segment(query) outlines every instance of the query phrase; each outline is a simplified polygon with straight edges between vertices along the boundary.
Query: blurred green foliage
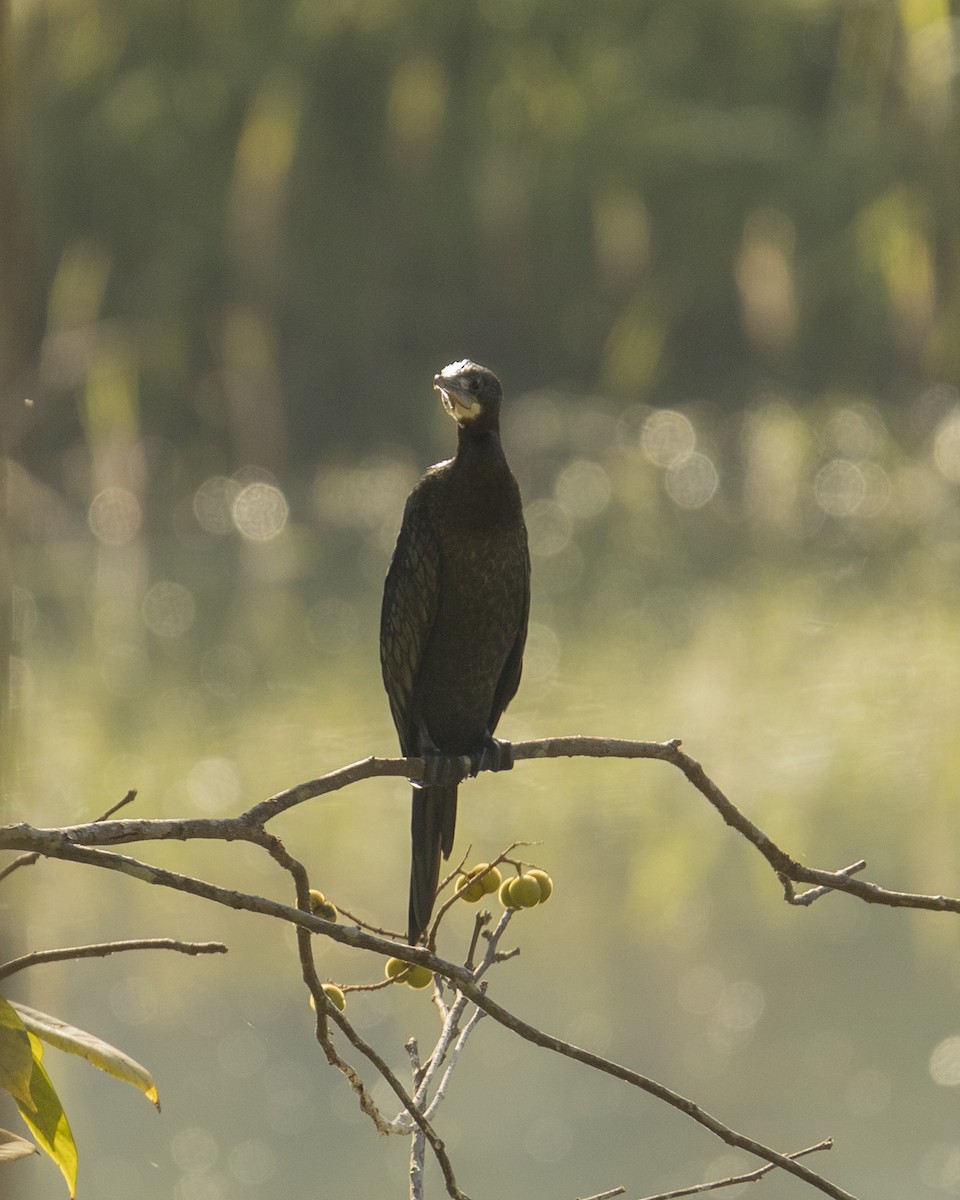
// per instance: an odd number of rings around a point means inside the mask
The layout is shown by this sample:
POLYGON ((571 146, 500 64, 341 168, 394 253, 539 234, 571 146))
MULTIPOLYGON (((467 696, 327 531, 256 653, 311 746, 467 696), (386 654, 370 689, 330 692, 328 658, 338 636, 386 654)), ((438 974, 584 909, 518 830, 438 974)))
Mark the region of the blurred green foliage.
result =
MULTIPOLYGON (((5 454, 13 714, 20 749, 3 794, 10 819, 84 820, 138 785, 144 815, 219 812, 394 743, 375 654, 378 593, 406 493, 424 465, 450 449, 453 431, 429 391, 434 370, 467 354, 498 369, 505 383, 504 440, 524 491, 534 564, 534 612, 523 682, 507 735, 577 732, 683 738, 723 786, 793 852, 830 867, 867 855, 906 886, 957 893, 957 576, 960 561, 960 133, 957 106, 958 23, 955 0, 591 0, 6 0, 0 8, 0 380, 5 454)), ((815 1114, 800 1141, 847 1133, 838 1172, 876 1198, 957 1194, 960 1162, 953 1109, 929 1085, 926 1057, 956 1026, 956 937, 943 923, 915 922, 916 940, 893 937, 894 922, 819 905, 809 917, 772 909, 770 883, 673 782, 614 764, 545 765, 472 785, 460 836, 488 857, 514 837, 544 838, 558 891, 511 987, 550 1026, 679 1081, 711 1108, 794 1146, 797 1111, 815 1114), (571 941, 590 979, 586 997, 567 979, 571 941), (873 1017, 861 1020, 866 961, 873 1017)), ((166 1086, 224 1157, 192 1183, 191 1135, 130 1126, 123 1155, 107 1141, 94 1153, 98 1194, 122 1200, 156 1186, 138 1149, 158 1136, 174 1146, 163 1179, 182 1196, 227 1196, 256 1176, 227 1146, 278 1147, 263 1187, 300 1193, 322 1171, 336 1194, 383 1194, 400 1179, 395 1146, 375 1156, 336 1080, 316 1137, 317 1078, 302 1065, 310 1015, 283 989, 288 947, 231 925, 233 995, 168 967, 108 965, 89 1002, 158 1041, 142 1057, 182 1053, 166 1086), (262 1089, 268 1123, 220 1110, 223 1072, 262 1089), (249 1071, 229 1047, 254 1035, 272 1046, 249 1071)), ((586 1193, 606 1185, 611 1145, 631 1148, 621 1176, 684 1184, 676 1127, 645 1108, 638 1166, 636 1112, 614 1093, 560 1081, 548 1093, 493 1044, 541 1124, 492 1096, 479 1139, 473 1089, 445 1130, 470 1176, 509 1194, 521 1184, 586 1193)), ((406 810, 399 783, 292 816, 283 832, 332 896, 388 923, 405 886, 406 810)), ((96 888, 30 890, 31 929, 43 943, 88 940, 109 909, 111 932, 170 934, 171 909, 99 880, 96 888)), ((213 874, 209 849, 176 848, 178 867, 213 874)), ((255 864, 225 856, 215 868, 247 887, 255 864)), ((208 938, 216 916, 177 908, 177 918, 208 938)), ((375 1011, 369 1023, 407 1037, 407 1017, 375 1011)))
POLYGON ((22 281, 33 301, 32 349, 44 338, 40 386, 50 404, 41 431, 69 436, 75 391, 106 331, 122 341, 136 370, 147 432, 220 446, 270 467, 316 458, 336 445, 410 436, 409 400, 441 361, 462 352, 496 363, 514 390, 561 383, 633 401, 705 397, 730 410, 771 386, 812 394, 837 387, 902 403, 925 381, 957 382, 958 252, 955 28, 947 0, 832 0, 667 4, 597 0, 586 23, 579 5, 552 2, 340 0, 161 4, 18 3, 8 18, 9 155, 19 182, 18 232, 34 250, 22 281))
POLYGON ((334 560, 341 591, 367 587, 380 566, 346 567, 365 551, 337 540, 358 530, 377 556, 388 546, 400 496, 433 433, 429 378, 442 363, 467 353, 500 369, 513 406, 512 454, 543 519, 583 567, 555 576, 596 578, 596 555, 640 556, 642 570, 690 570, 771 548, 792 555, 814 532, 829 552, 849 559, 956 518, 953 493, 960 474, 953 435, 937 471, 930 447, 958 405, 960 292, 960 139, 955 108, 957 25, 945 0, 642 4, 597 0, 586 22, 578 5, 524 1, 279 0, 268 3, 27 3, 5 8, 2 221, 11 269, 0 284, 9 342, 2 360, 8 445, 18 458, 11 489, 16 534, 41 552, 21 582, 31 595, 69 605, 82 595, 97 535, 100 570, 124 575, 136 608, 155 577, 186 586, 199 616, 249 584, 249 547, 230 548, 236 496, 273 505, 247 541, 284 533, 285 549, 261 569, 288 595, 334 560), (679 410, 691 428, 639 458, 647 416, 655 409, 679 410), (647 462, 669 472, 666 509, 647 462), (567 503, 581 485, 595 495, 567 503))

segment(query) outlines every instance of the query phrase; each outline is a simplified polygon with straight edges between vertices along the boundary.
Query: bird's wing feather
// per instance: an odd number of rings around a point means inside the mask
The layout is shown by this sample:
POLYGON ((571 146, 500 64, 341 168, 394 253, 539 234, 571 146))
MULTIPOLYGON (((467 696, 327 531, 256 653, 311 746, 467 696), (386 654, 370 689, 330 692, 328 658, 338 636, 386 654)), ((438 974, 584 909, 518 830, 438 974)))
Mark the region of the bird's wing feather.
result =
POLYGON ((504 711, 516 693, 521 679, 523 655, 527 634, 530 600, 530 560, 524 530, 524 550, 526 565, 523 596, 517 634, 501 673, 494 695, 488 727, 488 733, 493 733, 504 711))
POLYGON ((398 540, 385 582, 382 608, 380 645, 382 673, 394 721, 404 754, 417 754, 421 748, 416 744, 417 714, 415 710, 414 692, 423 650, 436 618, 440 573, 440 549, 428 519, 422 491, 416 488, 408 499, 398 540))

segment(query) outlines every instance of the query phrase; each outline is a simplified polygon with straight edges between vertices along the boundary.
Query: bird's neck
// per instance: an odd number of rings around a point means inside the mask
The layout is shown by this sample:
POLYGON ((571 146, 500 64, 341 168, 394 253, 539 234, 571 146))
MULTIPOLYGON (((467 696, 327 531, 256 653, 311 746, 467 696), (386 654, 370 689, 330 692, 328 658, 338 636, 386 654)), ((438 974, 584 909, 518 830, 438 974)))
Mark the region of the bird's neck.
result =
POLYGON ((462 530, 480 532, 496 529, 516 523, 520 509, 519 492, 500 443, 499 432, 496 428, 482 430, 460 428, 456 456, 446 465, 449 481, 444 501, 447 522, 462 530))
POLYGON ((494 423, 489 426, 477 428, 468 424, 459 424, 456 458, 458 462, 488 461, 502 459, 503 455, 498 424, 494 423))

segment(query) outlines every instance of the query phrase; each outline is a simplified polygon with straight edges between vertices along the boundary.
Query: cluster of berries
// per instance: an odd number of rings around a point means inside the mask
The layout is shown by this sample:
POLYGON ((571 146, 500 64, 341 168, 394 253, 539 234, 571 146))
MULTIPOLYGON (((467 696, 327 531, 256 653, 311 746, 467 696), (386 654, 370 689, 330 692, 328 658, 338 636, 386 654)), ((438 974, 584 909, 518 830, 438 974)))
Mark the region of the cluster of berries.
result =
MULTIPOLYGON (((496 893, 504 908, 514 910, 534 907, 547 901, 553 892, 553 883, 549 874, 537 867, 504 879, 498 867, 480 862, 457 878, 456 895, 469 903, 478 903, 484 896, 496 893)), ((392 956, 385 964, 385 978, 420 990, 429 986, 433 979, 433 972, 424 966, 411 964, 392 956)), ((339 916, 336 906, 325 898, 322 892, 314 889, 309 892, 311 913, 325 920, 336 922, 339 916)), ((344 1010, 346 1000, 343 990, 335 984, 325 982, 323 989, 328 998, 340 1011, 344 1010)))

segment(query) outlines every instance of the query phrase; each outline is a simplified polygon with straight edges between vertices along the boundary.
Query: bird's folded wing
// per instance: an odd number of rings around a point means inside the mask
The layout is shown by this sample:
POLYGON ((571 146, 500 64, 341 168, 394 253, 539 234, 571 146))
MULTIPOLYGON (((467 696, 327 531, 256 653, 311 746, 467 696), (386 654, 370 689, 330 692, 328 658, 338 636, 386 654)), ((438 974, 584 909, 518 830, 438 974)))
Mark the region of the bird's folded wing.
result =
POLYGON ((380 645, 382 673, 395 725, 405 754, 417 753, 412 706, 412 700, 423 652, 435 620, 438 599, 440 571, 440 549, 428 519, 422 494, 416 489, 408 499, 401 530, 385 583, 382 608, 380 645))

